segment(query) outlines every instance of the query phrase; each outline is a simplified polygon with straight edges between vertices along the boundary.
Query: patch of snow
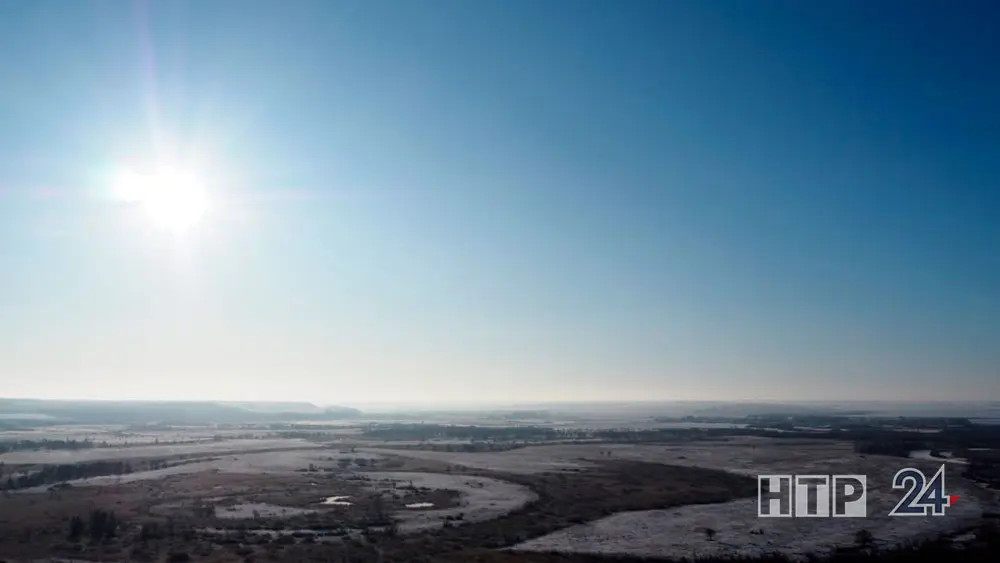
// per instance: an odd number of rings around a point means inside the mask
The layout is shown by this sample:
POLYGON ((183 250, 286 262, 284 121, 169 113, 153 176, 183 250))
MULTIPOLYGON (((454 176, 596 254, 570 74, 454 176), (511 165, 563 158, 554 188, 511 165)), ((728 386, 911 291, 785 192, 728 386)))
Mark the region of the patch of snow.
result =
POLYGON ((347 506, 351 505, 354 503, 344 500, 350 498, 350 496, 332 496, 325 499, 318 504, 326 505, 347 506))
POLYGON ((943 462, 963 465, 967 465, 968 461, 962 458, 952 457, 951 452, 941 452, 942 457, 937 457, 932 455, 931 450, 917 450, 909 452, 908 458, 915 459, 933 461, 939 461, 943 462))

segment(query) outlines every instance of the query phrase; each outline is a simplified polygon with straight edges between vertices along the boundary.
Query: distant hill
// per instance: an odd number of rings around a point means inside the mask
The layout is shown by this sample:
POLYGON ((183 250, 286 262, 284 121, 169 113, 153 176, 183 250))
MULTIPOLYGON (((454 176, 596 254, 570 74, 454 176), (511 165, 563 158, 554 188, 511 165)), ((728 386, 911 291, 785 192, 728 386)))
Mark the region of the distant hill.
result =
POLYGON ((221 402, 217 404, 226 406, 230 406, 257 413, 321 413, 325 410, 309 402, 221 402))
POLYGON ((0 419, 4 415, 13 416, 21 420, 43 420, 53 423, 122 424, 147 424, 154 423, 177 424, 250 423, 298 420, 335 420, 355 418, 362 414, 359 410, 346 407, 333 407, 321 408, 309 403, 235 403, 204 401, 106 401, 102 400, 82 401, 27 399, 0 399, 0 419))

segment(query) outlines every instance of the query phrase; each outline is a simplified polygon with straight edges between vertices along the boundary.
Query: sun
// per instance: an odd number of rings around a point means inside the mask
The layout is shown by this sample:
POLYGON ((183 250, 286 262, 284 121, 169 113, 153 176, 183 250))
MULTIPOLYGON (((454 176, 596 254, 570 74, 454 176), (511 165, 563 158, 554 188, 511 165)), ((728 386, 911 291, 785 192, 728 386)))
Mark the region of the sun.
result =
POLYGON ((183 234, 200 221, 209 207, 209 199, 203 183, 197 176, 174 169, 163 169, 151 174, 142 174, 129 170, 123 170, 119 175, 115 187, 118 196, 127 201, 139 204, 153 224, 170 232, 179 235, 183 234))

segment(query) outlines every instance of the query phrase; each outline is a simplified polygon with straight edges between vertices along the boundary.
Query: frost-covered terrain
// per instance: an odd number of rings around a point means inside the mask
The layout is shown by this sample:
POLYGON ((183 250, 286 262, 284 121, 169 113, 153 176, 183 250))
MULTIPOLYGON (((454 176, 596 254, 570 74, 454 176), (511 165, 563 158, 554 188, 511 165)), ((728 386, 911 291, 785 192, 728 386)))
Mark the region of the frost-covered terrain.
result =
POLYGON ((275 432, 266 430, 230 429, 221 429, 202 426, 192 427, 184 427, 174 426, 162 429, 157 428, 137 429, 124 425, 57 425, 34 428, 27 428, 12 430, 0 430, 0 441, 35 440, 72 440, 81 441, 88 440, 97 444, 106 443, 111 446, 135 445, 177 442, 202 442, 215 440, 217 437, 223 439, 274 437, 275 432))
MULTIPOLYGON (((378 459, 379 455, 370 453, 341 453, 335 450, 314 448, 250 453, 226 453, 214 458, 159 469, 116 475, 87 478, 67 482, 75 487, 104 486, 159 479, 172 475, 181 475, 212 471, 239 474, 287 474, 296 473, 310 465, 320 468, 337 466, 340 459, 378 459)), ((37 493, 49 491, 51 484, 17 490, 13 493, 37 493)))
MULTIPOLYGON (((995 503, 991 495, 954 475, 947 478, 947 494, 960 495, 960 499, 944 518, 889 518, 888 513, 905 491, 891 489, 894 473, 906 465, 915 465, 931 475, 941 463, 854 454, 850 444, 804 441, 770 441, 763 438, 666 446, 602 446, 612 457, 722 469, 748 475, 767 474, 860 474, 868 476, 868 518, 796 518, 757 518, 756 498, 711 505, 693 505, 671 509, 623 513, 567 529, 520 544, 512 549, 528 551, 560 551, 590 553, 611 553, 680 558, 717 554, 740 555, 764 554, 778 551, 794 557, 831 551, 834 547, 852 545, 859 530, 868 529, 877 541, 887 545, 959 531, 975 524, 983 512, 995 503), (715 530, 711 539, 705 529, 715 530)), ((586 460, 589 456, 584 452, 576 450, 586 460)), ((559 456, 571 455, 566 449, 559 456)))
POLYGON ((413 532, 442 526, 445 518, 462 516, 461 521, 455 523, 484 521, 502 516, 536 499, 536 495, 529 489, 520 485, 496 479, 453 474, 406 472, 372 472, 364 475, 372 480, 371 484, 377 490, 391 490, 393 482, 400 484, 412 484, 417 488, 444 489, 458 491, 460 495, 459 506, 450 508, 427 510, 410 509, 398 512, 394 515, 402 532, 413 532))
POLYGON ((933 456, 931 450, 918 450, 910 452, 909 457, 915 459, 943 462, 964 465, 968 464, 967 460, 960 458, 954 457, 951 452, 941 452, 941 457, 933 456))
MULTIPOLYGON (((527 474, 551 471, 560 471, 576 469, 592 465, 581 461, 570 455, 565 455, 565 450, 550 450, 550 448, 560 448, 560 446, 535 446, 500 452, 456 452, 374 448, 358 449, 361 451, 443 462, 473 468, 491 470, 502 472, 527 474), (550 451, 561 455, 549 456, 550 451)), ((587 452, 596 455, 594 446, 584 446, 587 452)))
POLYGON ((592 467, 597 460, 620 459, 721 469, 755 475, 761 467, 782 468, 794 473, 812 467, 822 469, 828 461, 855 455, 851 443, 823 440, 777 440, 762 438, 735 438, 715 441, 681 443, 668 445, 596 444, 576 444, 532 446, 498 452, 452 452, 371 448, 367 451, 431 460, 474 468, 524 474, 554 471, 572 471, 592 467))
POLYGON ((975 525, 980 517, 982 506, 975 498, 957 503, 944 518, 890 518, 885 516, 897 498, 883 496, 872 503, 882 510, 865 519, 843 518, 757 518, 756 498, 718 504, 691 505, 673 509, 620 513, 594 522, 569 528, 518 545, 511 549, 523 551, 552 551, 603 554, 624 554, 654 557, 691 558, 715 555, 762 555, 779 551, 796 559, 805 559, 809 554, 822 555, 835 548, 854 545, 857 531, 865 529, 872 533, 876 544, 891 547, 903 542, 959 531, 975 525), (706 529, 715 531, 711 540, 706 529))
POLYGON ((235 439, 224 441, 214 441, 189 444, 165 445, 146 445, 125 447, 91 448, 76 450, 58 450, 14 451, 0 454, 0 462, 7 464, 64 464, 105 460, 116 460, 146 458, 160 458, 180 455, 205 454, 274 449, 290 449, 315 447, 314 443, 296 439, 235 439))
POLYGON ((958 477, 958 467, 949 467, 946 493, 960 495, 960 500, 941 518, 891 518, 886 516, 905 491, 891 489, 892 478, 899 469, 911 465, 923 469, 929 476, 942 464, 942 460, 911 459, 856 454, 851 443, 826 440, 778 440, 750 437, 663 445, 633 444, 581 444, 534 446, 500 452, 448 452, 397 450, 390 453, 476 468, 515 473, 583 470, 602 460, 628 460, 719 469, 750 476, 765 474, 859 474, 867 476, 869 517, 865 519, 758 519, 755 498, 714 505, 693 505, 670 509, 622 513, 564 530, 520 544, 513 549, 529 551, 560 551, 590 553, 614 553, 656 557, 697 557, 715 554, 737 555, 782 552, 794 557, 827 552, 838 546, 851 546, 859 529, 870 530, 876 542, 889 545, 959 531, 976 524, 983 512, 996 504, 991 495, 958 477), (715 530, 712 539, 704 530, 715 530))

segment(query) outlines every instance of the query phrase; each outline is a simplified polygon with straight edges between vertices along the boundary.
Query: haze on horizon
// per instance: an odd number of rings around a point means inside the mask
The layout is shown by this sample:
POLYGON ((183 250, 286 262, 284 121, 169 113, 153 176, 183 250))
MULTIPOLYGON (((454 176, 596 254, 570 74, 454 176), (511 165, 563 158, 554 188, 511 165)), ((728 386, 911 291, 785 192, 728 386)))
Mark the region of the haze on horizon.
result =
POLYGON ((0 397, 265 400, 346 403, 799 399, 1000 400, 1000 83, 995 3, 737 0, 656 2, 303 0, 292 4, 260 0, 120 2, 0 1, 0 397))

